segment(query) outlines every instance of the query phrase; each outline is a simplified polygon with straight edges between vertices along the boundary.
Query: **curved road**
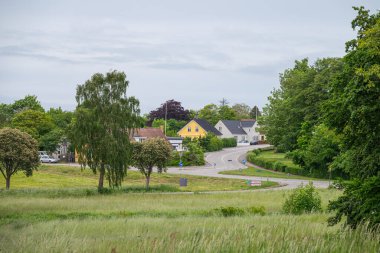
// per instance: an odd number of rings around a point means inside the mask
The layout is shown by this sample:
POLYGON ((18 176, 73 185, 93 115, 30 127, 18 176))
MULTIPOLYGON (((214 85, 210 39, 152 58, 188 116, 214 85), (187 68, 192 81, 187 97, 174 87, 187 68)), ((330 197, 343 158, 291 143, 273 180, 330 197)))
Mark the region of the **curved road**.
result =
MULTIPOLYGON (((168 173, 176 174, 195 175, 212 177, 227 178, 243 179, 248 180, 257 180, 264 181, 268 180, 270 181, 277 182, 283 187, 271 188, 272 189, 290 189, 295 188, 302 184, 306 185, 309 181, 308 180, 276 178, 266 177, 243 176, 235 175, 227 175, 219 174, 219 172, 227 170, 236 170, 240 168, 248 168, 240 162, 246 156, 247 151, 251 150, 266 147, 270 145, 256 145, 254 146, 250 146, 231 148, 227 148, 221 151, 215 152, 207 153, 205 158, 208 164, 204 166, 190 167, 185 167, 181 169, 172 167, 168 169, 168 173)), ((329 181, 324 181, 312 180, 315 187, 322 188, 327 188, 329 184, 329 181)))

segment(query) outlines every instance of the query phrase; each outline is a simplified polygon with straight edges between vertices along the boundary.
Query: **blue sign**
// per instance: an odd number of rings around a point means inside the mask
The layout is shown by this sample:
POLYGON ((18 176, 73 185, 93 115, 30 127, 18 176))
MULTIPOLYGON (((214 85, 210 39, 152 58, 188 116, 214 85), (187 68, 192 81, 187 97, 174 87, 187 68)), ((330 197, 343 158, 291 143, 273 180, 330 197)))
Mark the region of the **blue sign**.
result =
POLYGON ((183 167, 183 163, 181 161, 179 164, 180 167, 183 167))

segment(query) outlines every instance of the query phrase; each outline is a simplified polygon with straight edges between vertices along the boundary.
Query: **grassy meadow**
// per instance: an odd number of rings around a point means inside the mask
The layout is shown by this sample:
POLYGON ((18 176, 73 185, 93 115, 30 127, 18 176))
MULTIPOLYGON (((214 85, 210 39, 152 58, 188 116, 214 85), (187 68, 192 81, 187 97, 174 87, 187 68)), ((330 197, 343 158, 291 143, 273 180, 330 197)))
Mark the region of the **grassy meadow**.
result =
MULTIPOLYGON (((38 192, 47 192, 43 189, 54 189, 63 192, 79 192, 75 189, 86 189, 87 192, 96 191, 98 180, 98 175, 94 174, 89 168, 82 170, 78 166, 58 165, 43 165, 36 171, 34 171, 33 176, 27 178, 23 173, 18 173, 12 176, 11 181, 11 190, 22 190, 38 192), (69 189, 76 188, 73 190, 69 189)), ((188 187, 179 187, 179 183, 180 175, 176 175, 164 173, 160 174, 152 173, 150 185, 152 186, 151 191, 183 191, 187 192, 200 191, 215 191, 238 190, 249 190, 261 188, 277 186, 276 182, 263 182, 261 187, 255 186, 254 187, 247 185, 246 181, 242 180, 219 178, 215 178, 185 175, 188 180, 188 187)), ((126 191, 145 191, 145 178, 139 171, 128 171, 121 190, 126 191)), ((5 189, 5 181, 3 177, 0 177, 0 189, 5 189)), ((55 191, 49 191, 48 194, 55 191)))
POLYGON ((337 198, 342 192, 331 189, 318 190, 321 196, 324 212, 296 216, 283 214, 281 210, 285 197, 291 192, 282 190, 226 192, 222 190, 252 189, 243 180, 225 179, 187 176, 190 185, 186 188, 178 188, 179 175, 161 174, 154 174, 152 181, 153 192, 144 192, 144 178, 139 172, 130 171, 121 189, 100 195, 96 190, 97 178, 90 170, 81 170, 76 166, 42 166, 30 179, 19 173, 12 178, 11 191, 0 190, 0 252, 234 252, 380 252, 380 233, 370 233, 363 226, 354 231, 346 230, 340 225, 329 227, 326 221, 330 214, 325 211, 328 201, 337 198), (210 190, 220 190, 217 192, 202 192, 210 190))
MULTIPOLYGON (((195 194, 173 193, 131 193, 104 195, 48 197, 25 193, 16 195, 17 191, 0 195, 0 252, 378 252, 380 245, 380 234, 370 233, 363 227, 355 231, 344 230, 341 226, 328 227, 326 221, 329 214, 323 212, 297 216, 281 214, 281 207, 285 197, 290 192, 269 190, 264 192, 221 193, 217 194, 203 193, 195 194), (247 210, 251 207, 264 207, 265 214, 242 213, 225 217, 216 211, 222 207, 233 207, 247 210)), ((319 190, 324 209, 330 199, 334 199, 341 193, 336 190, 319 190)))

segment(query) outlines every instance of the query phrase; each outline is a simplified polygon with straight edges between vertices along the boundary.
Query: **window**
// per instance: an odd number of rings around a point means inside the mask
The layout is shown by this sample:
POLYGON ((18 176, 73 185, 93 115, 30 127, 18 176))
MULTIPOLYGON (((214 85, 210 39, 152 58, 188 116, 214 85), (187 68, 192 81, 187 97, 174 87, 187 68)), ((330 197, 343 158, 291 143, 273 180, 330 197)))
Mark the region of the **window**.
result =
POLYGON ((222 131, 222 127, 220 125, 219 130, 220 131, 222 131))
POLYGON ((195 129, 195 132, 199 132, 199 130, 197 126, 195 129))
POLYGON ((188 127, 188 132, 191 132, 191 127, 188 127))

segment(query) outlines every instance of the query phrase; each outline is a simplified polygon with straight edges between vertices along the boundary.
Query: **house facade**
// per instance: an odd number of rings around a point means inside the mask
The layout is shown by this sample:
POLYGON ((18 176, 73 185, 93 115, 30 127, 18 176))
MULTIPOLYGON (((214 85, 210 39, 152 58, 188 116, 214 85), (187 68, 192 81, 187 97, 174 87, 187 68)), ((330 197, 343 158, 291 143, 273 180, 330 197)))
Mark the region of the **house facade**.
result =
POLYGON ((258 126, 257 121, 253 120, 219 120, 215 126, 216 129, 222 134, 220 138, 235 138, 238 143, 247 143, 263 141, 265 140, 265 136, 261 134, 257 130, 258 126))
POLYGON ((189 122, 180 130, 179 130, 177 134, 183 138, 184 138, 188 137, 192 139, 196 138, 205 137, 208 133, 212 133, 216 135, 217 136, 221 136, 222 134, 215 127, 210 124, 205 120, 201 119, 194 119, 189 122))

